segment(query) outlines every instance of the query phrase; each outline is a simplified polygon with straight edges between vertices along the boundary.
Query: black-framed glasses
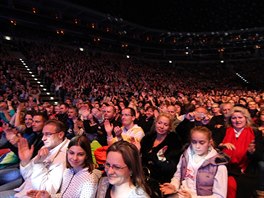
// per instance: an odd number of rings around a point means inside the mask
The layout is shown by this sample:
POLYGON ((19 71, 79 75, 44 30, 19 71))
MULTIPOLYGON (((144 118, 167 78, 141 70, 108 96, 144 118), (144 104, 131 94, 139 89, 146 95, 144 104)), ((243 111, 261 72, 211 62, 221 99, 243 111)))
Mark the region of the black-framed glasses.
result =
POLYGON ((107 171, 110 167, 115 171, 119 171, 127 167, 128 166, 124 166, 122 167, 114 164, 112 165, 108 163, 105 163, 104 166, 106 170, 107 168, 107 171))

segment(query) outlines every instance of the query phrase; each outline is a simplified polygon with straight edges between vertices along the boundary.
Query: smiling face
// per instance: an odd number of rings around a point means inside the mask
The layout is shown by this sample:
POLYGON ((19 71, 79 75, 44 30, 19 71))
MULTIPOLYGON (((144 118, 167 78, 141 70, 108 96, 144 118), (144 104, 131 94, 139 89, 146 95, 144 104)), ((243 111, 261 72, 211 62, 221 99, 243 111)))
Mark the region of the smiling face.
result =
POLYGON ((68 149, 67 154, 67 159, 72 168, 76 170, 79 170, 83 168, 85 164, 86 156, 87 158, 85 150, 82 149, 82 147, 75 145, 73 146, 72 146, 68 149))
POLYGON ((165 116, 162 116, 158 117, 158 118, 156 122, 156 130, 157 134, 162 135, 167 135, 167 133, 168 133, 170 129, 170 125, 171 123, 169 118, 165 116))
POLYGON ((148 108, 145 113, 146 117, 149 118, 153 116, 154 116, 154 112, 152 108, 148 108))
POLYGON ((130 175, 130 171, 125 163, 121 153, 113 151, 110 151, 107 155, 105 169, 108 179, 110 184, 118 186, 120 186, 126 183, 131 183, 130 175))
POLYGON ((29 128, 31 127, 33 122, 33 118, 32 115, 28 114, 26 114, 25 119, 24 119, 26 127, 29 128))
POLYGON ((50 150, 54 148, 60 144, 63 140, 64 136, 64 133, 61 131, 57 131, 57 129, 55 125, 51 124, 46 124, 48 125, 45 125, 42 132, 43 134, 42 140, 44 144, 44 146, 50 150))
POLYGON ((246 117, 240 112, 234 112, 231 116, 231 123, 234 129, 238 131, 245 127, 247 122, 246 119, 246 117))

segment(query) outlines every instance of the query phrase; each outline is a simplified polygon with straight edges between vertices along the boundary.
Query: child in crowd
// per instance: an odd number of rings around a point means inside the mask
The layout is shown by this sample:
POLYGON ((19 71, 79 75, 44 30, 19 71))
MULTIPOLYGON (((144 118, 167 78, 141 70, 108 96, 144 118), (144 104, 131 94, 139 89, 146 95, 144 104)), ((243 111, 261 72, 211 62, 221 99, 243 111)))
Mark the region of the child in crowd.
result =
POLYGON ((165 183, 160 185, 160 189, 164 195, 172 194, 168 197, 183 198, 191 198, 203 196, 214 198, 225 198, 227 194, 227 170, 225 165, 228 161, 225 156, 218 153, 213 147, 212 136, 211 131, 207 128, 203 126, 196 126, 191 131, 191 143, 187 150, 183 153, 177 166, 177 170, 172 179, 170 183, 165 183))
POLYGON ((101 171, 94 169, 94 165, 92 160, 92 156, 91 152, 90 143, 85 136, 77 136, 70 140, 68 147, 66 159, 67 161, 67 168, 64 173, 63 180, 61 188, 60 193, 50 195, 48 191, 42 190, 32 190, 27 193, 28 197, 36 198, 65 197, 91 198, 94 198, 97 190, 97 186, 99 179, 101 176, 101 171))

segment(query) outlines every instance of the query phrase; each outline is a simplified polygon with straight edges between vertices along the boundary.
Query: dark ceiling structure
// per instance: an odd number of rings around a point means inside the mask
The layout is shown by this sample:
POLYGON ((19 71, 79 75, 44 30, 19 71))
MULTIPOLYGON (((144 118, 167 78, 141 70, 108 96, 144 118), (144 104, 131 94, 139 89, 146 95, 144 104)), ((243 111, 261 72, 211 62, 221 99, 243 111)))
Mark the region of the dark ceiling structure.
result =
POLYGON ((141 57, 146 59, 172 61, 224 61, 239 60, 257 58, 261 56, 264 45, 264 1, 253 1, 241 2, 229 0, 198 0, 134 1, 108 0, 85 0, 81 1, 75 0, 2 0, 0 3, 0 21, 2 25, 1 34, 8 33, 17 36, 27 36, 26 31, 36 32, 34 35, 39 37, 48 32, 52 34, 56 34, 68 40, 88 48, 120 53, 141 57))
POLYGON ((264 16, 263 12, 264 8, 264 1, 249 1, 219 0, 215 1, 209 0, 177 0, 155 1, 143 0, 145 1, 134 1, 112 0, 100 0, 78 1, 71 0, 71 2, 96 10, 118 17, 120 17, 127 21, 131 22, 151 28, 180 32, 199 32, 235 30, 248 28, 263 27, 264 16))

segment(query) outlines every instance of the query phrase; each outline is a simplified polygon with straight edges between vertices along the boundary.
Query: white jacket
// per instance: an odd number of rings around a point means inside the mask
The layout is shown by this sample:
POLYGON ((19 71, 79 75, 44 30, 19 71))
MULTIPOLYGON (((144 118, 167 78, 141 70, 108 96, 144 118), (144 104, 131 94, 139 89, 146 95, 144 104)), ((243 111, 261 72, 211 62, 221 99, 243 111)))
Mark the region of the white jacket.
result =
POLYGON ((60 144, 51 150, 50 150, 49 154, 43 163, 34 164, 35 157, 24 167, 20 165, 20 171, 25 181, 20 187, 15 189, 16 192, 15 197, 21 198, 22 197, 27 197, 26 194, 29 190, 45 190, 52 194, 56 194, 59 189, 61 185, 62 181, 63 173, 66 167, 66 153, 69 142, 67 138, 60 144))

